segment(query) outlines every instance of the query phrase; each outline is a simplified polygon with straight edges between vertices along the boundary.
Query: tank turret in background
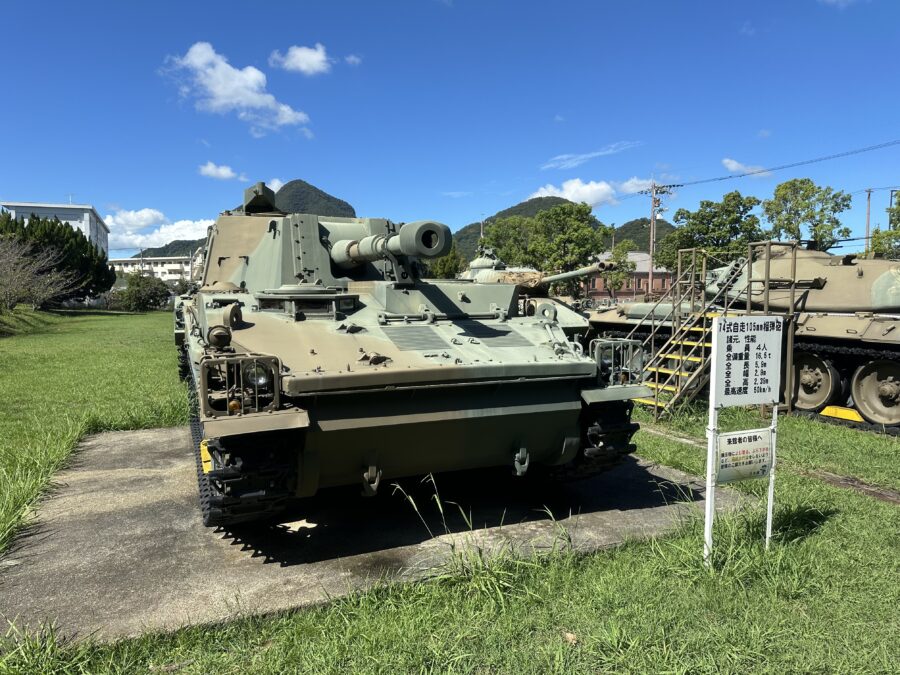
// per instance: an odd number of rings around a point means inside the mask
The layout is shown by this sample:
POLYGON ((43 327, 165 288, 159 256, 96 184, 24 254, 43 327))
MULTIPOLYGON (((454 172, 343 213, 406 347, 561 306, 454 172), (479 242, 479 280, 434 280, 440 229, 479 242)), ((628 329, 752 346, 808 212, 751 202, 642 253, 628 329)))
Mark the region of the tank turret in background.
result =
POLYGON ((489 283, 478 278, 423 280, 417 260, 445 255, 452 242, 448 227, 430 220, 399 225, 384 219, 331 217, 278 211, 271 191, 259 183, 245 192, 242 208, 224 212, 209 230, 200 290, 178 301, 175 336, 197 405, 193 428, 203 517, 208 525, 223 525, 277 515, 295 500, 310 497, 322 488, 358 484, 364 494, 374 494, 383 480, 450 470, 506 466, 517 476, 539 468, 559 476, 581 476, 609 468, 632 449, 631 399, 650 392, 640 383, 634 342, 616 340, 596 341, 587 350, 579 340, 590 328, 583 315, 551 299, 534 299, 515 283, 489 283))
POLYGON ((478 255, 457 278, 474 280, 483 283, 514 284, 524 293, 535 295, 547 295, 550 285, 554 283, 571 280, 614 269, 616 263, 608 262, 597 262, 573 271, 549 274, 527 267, 508 266, 498 258, 491 249, 481 249, 478 255))

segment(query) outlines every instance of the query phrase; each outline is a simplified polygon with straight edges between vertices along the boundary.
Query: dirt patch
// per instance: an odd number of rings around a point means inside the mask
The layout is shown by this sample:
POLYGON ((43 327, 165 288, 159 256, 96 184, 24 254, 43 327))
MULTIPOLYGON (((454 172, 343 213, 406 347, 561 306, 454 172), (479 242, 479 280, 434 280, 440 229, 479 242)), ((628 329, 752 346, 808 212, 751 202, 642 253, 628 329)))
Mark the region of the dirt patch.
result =
POLYGON ((835 486, 853 490, 881 501, 900 505, 900 492, 877 486, 871 485, 853 477, 836 474, 821 470, 803 470, 798 472, 806 476, 818 479, 835 486))

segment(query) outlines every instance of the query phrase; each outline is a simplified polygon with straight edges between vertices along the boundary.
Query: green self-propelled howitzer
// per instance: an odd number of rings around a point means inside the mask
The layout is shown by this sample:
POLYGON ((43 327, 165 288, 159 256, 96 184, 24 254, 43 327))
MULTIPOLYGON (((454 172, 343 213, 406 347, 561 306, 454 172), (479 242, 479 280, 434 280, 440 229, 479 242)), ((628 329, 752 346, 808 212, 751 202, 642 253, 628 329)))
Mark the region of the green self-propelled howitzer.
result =
POLYGON ((224 212, 210 228, 200 289, 176 303, 175 337, 196 401, 193 427, 203 519, 210 526, 273 517, 295 501, 313 496, 321 488, 356 484, 368 495, 374 494, 383 480, 452 470, 507 466, 518 475, 537 470, 560 476, 582 476, 608 468, 633 449, 630 398, 647 394, 633 368, 638 360, 633 340, 601 340, 584 347, 579 340, 590 328, 584 316, 551 299, 522 295, 517 284, 422 279, 419 259, 440 257, 450 250, 451 234, 446 226, 429 220, 397 225, 385 219, 340 218, 278 212, 269 189, 260 183, 246 191, 243 208, 224 212))

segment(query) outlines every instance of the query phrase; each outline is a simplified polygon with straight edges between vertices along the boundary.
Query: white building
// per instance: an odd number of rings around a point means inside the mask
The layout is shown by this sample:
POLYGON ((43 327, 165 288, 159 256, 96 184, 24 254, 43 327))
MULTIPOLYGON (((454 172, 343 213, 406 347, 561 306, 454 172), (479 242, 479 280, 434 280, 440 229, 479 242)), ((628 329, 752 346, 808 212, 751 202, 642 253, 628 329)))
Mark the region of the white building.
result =
POLYGON ((189 280, 196 280, 200 278, 206 250, 201 246, 190 256, 151 257, 151 256, 111 259, 109 263, 118 272, 125 274, 140 272, 154 276, 164 281, 189 280))
POLYGON ((146 257, 115 259, 110 259, 109 262, 117 272, 128 274, 140 272, 154 276, 164 281, 176 281, 180 279, 187 280, 191 279, 191 256, 171 256, 169 257, 146 257))
POLYGON ((26 223, 32 214, 41 218, 57 218, 61 221, 82 232, 94 245, 98 249, 108 255, 108 241, 109 229, 94 207, 86 204, 60 204, 21 202, 0 202, 0 207, 8 211, 15 218, 23 218, 26 223))

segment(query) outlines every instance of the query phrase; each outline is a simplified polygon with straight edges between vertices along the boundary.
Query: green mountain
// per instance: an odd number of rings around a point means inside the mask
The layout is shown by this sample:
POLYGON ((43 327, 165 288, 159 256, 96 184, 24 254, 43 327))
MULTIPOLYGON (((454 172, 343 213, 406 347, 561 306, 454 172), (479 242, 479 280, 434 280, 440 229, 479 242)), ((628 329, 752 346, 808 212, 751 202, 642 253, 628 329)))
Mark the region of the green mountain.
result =
MULTIPOLYGON (((486 224, 493 220, 514 216, 532 217, 538 213, 569 201, 561 197, 549 196, 532 198, 500 211, 484 220, 486 224)), ((480 221, 464 226, 454 233, 454 240, 458 250, 467 264, 474 258, 480 235, 480 221)))
MULTIPOLYGON (((144 257, 161 257, 184 256, 191 256, 199 246, 204 244, 206 237, 203 237, 196 240, 174 240, 160 247, 153 247, 144 249, 143 254, 144 257)), ((132 256, 134 258, 141 257, 141 252, 132 256)))
MULTIPOLYGON (((615 242, 620 242, 629 239, 636 244, 637 250, 642 251, 649 251, 649 242, 650 234, 648 217, 643 217, 629 221, 615 229, 615 242)), ((676 228, 672 224, 662 219, 657 219, 656 228, 656 241, 659 242, 667 235, 676 228)), ((607 239, 606 243, 609 247, 611 242, 607 239)))
POLYGON ((356 217, 356 213, 353 207, 348 203, 331 195, 300 179, 295 179, 283 185, 275 195, 275 204, 278 209, 286 213, 305 213, 323 216, 346 217, 356 217))

